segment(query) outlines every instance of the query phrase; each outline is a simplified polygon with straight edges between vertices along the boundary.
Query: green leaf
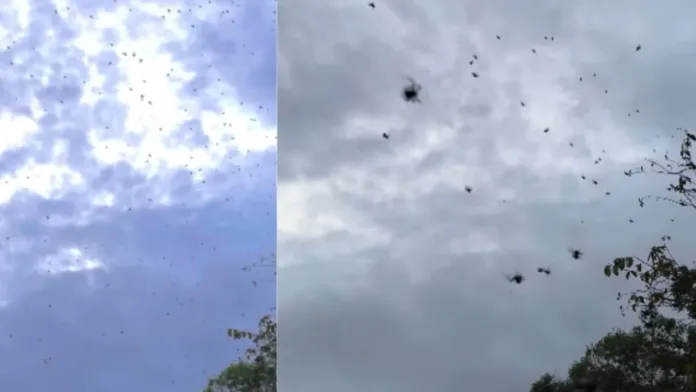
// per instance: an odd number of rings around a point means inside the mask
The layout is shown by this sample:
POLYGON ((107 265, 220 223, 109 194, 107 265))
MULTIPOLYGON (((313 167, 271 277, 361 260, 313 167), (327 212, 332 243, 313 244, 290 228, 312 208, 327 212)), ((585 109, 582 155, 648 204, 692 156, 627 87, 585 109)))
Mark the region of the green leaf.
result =
POLYGON ((610 277, 611 275, 611 269, 610 265, 606 265, 604 269, 604 272, 605 276, 610 277))

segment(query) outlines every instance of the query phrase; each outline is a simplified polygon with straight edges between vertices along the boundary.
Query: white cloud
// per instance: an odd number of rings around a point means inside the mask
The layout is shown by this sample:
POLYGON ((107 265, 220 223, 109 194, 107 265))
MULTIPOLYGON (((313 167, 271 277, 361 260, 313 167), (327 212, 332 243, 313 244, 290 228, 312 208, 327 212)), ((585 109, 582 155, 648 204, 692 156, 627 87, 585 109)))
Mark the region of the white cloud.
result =
POLYGON ((37 272, 55 275, 65 273, 73 273, 105 268, 105 265, 99 260, 88 256, 80 248, 74 247, 68 247, 59 250, 55 253, 47 256, 35 266, 37 272))
POLYGON ((271 12, 248 20, 257 5, 242 6, 222 2, 193 4, 165 1, 22 0, 0 6, 0 60, 2 64, 0 108, 0 280, 0 361, 11 363, 0 371, 0 378, 8 389, 45 390, 55 386, 76 392, 120 390, 196 390, 234 358, 217 344, 230 326, 251 326, 273 303, 272 269, 265 272, 246 267, 274 253, 276 127, 269 101, 275 103, 274 75, 265 75, 275 44, 271 12), (148 353, 140 352, 147 340, 148 353))
POLYGON ((14 115, 4 112, 0 112, 0 129, 4 130, 7 135, 2 140, 0 143, 0 154, 4 153, 11 149, 17 148, 32 142, 31 138, 36 136, 39 131, 37 124, 30 118, 26 116, 14 115))

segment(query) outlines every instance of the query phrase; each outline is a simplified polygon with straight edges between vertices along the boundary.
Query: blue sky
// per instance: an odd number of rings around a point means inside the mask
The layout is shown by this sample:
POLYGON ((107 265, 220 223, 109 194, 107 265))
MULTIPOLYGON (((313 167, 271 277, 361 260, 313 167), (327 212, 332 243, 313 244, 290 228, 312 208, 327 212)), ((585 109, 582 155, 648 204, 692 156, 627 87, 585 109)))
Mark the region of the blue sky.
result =
POLYGON ((228 327, 254 328, 259 317, 275 305, 276 187, 275 56, 275 2, 190 1, 186 2, 134 1, 14 0, 0 9, 0 100, 0 389, 32 391, 59 390, 78 392, 145 391, 196 391, 237 356, 239 346, 225 337, 228 327))

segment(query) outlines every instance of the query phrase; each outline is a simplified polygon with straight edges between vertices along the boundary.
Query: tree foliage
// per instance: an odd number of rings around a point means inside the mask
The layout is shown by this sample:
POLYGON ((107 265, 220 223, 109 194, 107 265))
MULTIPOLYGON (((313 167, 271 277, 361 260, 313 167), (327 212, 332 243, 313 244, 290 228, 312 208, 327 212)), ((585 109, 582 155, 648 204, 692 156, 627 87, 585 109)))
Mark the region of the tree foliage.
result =
POLYGON ((573 392, 574 388, 572 383, 568 380, 559 380, 556 376, 546 373, 540 377, 537 381, 533 383, 530 392, 573 392))
MULTIPOLYGON (((566 379, 559 379, 549 374, 542 375, 531 387, 531 392, 566 392, 585 389, 577 386, 580 380, 592 380, 591 385, 596 386, 603 392, 624 392, 660 391, 679 392, 696 390, 696 298, 696 267, 678 262, 668 248, 669 236, 663 236, 660 244, 651 247, 647 257, 627 256, 618 257, 604 267, 603 273, 608 277, 618 277, 639 282, 638 289, 618 294, 622 315, 628 310, 638 313, 640 324, 629 331, 615 330, 587 348, 583 357, 571 366, 566 379)), ((648 159, 646 164, 624 173, 628 176, 650 173, 666 176, 672 180, 667 189, 669 196, 646 195, 638 199, 640 207, 644 207, 646 200, 664 201, 683 207, 696 209, 696 166, 692 159, 692 150, 696 135, 684 129, 685 133, 678 159, 673 159, 667 153, 662 161, 648 159)))
MULTIPOLYGON (((686 317, 681 321, 692 322, 696 319, 696 294, 694 290, 696 282, 696 268, 678 262, 667 247, 671 236, 663 236, 661 245, 653 246, 645 259, 634 256, 619 257, 604 267, 604 275, 609 276, 623 276, 627 279, 638 279, 642 287, 632 292, 619 294, 618 299, 626 298, 627 305, 631 310, 640 312, 641 321, 650 324, 652 318, 656 317, 661 310, 668 309, 686 317)), ((694 186, 694 178, 696 174, 696 165, 692 159, 693 142, 696 141, 696 135, 684 129, 685 135, 681 145, 679 159, 673 159, 665 154, 663 163, 649 158, 647 162, 650 172, 668 176, 674 179, 666 190, 675 196, 658 196, 648 195, 638 199, 642 208, 645 200, 651 198, 670 202, 682 207, 696 209, 696 186, 694 186)), ((646 172, 644 165, 626 172, 628 176, 646 172)))
POLYGON ((228 336, 236 340, 249 340, 254 344, 245 350, 244 357, 233 363, 218 375, 210 380, 203 392, 273 392, 277 390, 276 384, 277 336, 277 325, 270 315, 266 315, 259 321, 258 332, 252 332, 236 329, 228 329, 228 336))

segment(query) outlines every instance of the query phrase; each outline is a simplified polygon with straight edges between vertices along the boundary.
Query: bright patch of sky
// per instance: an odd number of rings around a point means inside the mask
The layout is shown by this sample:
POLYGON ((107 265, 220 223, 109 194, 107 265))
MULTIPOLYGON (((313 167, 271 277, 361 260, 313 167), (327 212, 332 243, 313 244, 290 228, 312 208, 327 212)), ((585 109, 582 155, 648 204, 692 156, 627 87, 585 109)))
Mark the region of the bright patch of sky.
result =
POLYGON ((0 9, 0 60, 4 70, 0 78, 0 352, 0 362, 13 364, 0 369, 0 382, 5 389, 92 391, 199 391, 209 378, 237 357, 236 346, 225 337, 227 327, 253 328, 260 316, 270 311, 275 301, 275 216, 276 136, 275 107, 275 2, 190 1, 182 2, 160 1, 14 0, 0 9))

